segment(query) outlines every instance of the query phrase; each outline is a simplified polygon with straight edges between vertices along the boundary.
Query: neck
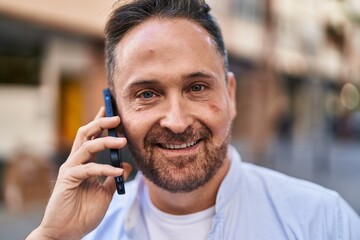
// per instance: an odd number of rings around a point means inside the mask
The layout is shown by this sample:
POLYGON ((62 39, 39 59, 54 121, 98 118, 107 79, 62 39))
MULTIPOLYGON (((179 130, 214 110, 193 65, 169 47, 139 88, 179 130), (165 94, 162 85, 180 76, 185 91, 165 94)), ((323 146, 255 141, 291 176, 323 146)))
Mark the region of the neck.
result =
POLYGON ((172 193, 165 190, 157 186, 145 178, 145 184, 148 186, 150 198, 153 204, 159 209, 164 212, 171 214, 178 215, 182 215, 189 214, 204 210, 211 207, 215 205, 217 193, 221 183, 226 175, 230 165, 230 161, 227 157, 224 162, 216 174, 212 177, 208 183, 198 189, 191 192, 185 193, 172 193))

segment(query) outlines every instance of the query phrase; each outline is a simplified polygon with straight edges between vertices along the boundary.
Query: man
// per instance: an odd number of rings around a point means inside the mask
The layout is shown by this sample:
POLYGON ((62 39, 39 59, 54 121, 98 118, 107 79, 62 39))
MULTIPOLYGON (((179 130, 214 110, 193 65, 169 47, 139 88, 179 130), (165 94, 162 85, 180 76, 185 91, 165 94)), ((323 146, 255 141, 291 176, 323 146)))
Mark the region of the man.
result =
POLYGON ((201 0, 139 0, 127 4, 115 10, 107 24, 106 33, 106 53, 109 84, 121 117, 105 118, 102 108, 95 120, 79 130, 70 156, 60 169, 58 179, 41 224, 27 239, 130 239, 360 239, 360 219, 337 193, 307 182, 291 178, 275 172, 241 162, 238 152, 228 145, 231 124, 236 114, 235 97, 235 77, 228 71, 226 53, 220 31, 213 17, 209 14, 210 8, 201 0), (122 148, 127 143, 140 171, 135 180, 126 185, 126 195, 113 195, 115 188, 112 177, 123 174, 123 170, 107 165, 94 164, 94 153, 109 148, 122 148), (119 126, 121 120, 126 138, 99 137, 103 130, 119 126), (104 183, 99 183, 97 176, 108 176, 104 183))

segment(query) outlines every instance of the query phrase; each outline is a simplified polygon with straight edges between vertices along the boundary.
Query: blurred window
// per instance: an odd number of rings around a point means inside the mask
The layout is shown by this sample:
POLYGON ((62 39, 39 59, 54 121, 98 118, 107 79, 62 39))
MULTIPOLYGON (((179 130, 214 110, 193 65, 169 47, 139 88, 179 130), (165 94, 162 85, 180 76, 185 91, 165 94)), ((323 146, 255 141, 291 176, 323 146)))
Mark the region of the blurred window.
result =
POLYGON ((233 14, 251 22, 262 23, 264 22, 265 4, 265 0, 232 0, 230 6, 231 6, 231 10, 233 14))
POLYGON ((24 22, 20 22, 2 17, 0 17, 0 84, 22 84, 37 85, 40 81, 40 68, 41 46, 42 42, 41 39, 40 32, 29 24, 24 22))

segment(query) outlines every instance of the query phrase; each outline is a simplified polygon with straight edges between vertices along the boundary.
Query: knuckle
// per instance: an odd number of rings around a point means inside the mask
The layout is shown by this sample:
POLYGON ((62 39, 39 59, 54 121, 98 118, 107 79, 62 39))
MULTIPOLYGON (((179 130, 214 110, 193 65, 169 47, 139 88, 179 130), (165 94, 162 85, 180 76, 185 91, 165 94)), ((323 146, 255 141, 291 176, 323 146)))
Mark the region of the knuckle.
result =
POLYGON ((82 146, 81 145, 82 151, 83 153, 87 155, 87 158, 91 158, 93 156, 94 152, 94 150, 92 148, 90 141, 86 141, 88 142, 84 142, 82 146))
POLYGON ((61 172, 65 171, 66 167, 66 165, 64 162, 59 168, 59 172, 61 172))
POLYGON ((82 147, 86 152, 91 153, 91 142, 89 141, 85 141, 82 145, 82 147))
POLYGON ((105 118, 99 118, 101 119, 97 119, 97 124, 101 131, 105 130, 106 122, 107 119, 105 118))
POLYGON ((82 126, 78 129, 77 134, 78 135, 84 135, 86 130, 85 131, 86 127, 87 126, 82 126))
POLYGON ((106 119, 104 118, 100 118, 95 120, 95 124, 100 127, 103 125, 104 121, 106 121, 106 119))
POLYGON ((69 169, 66 164, 64 164, 60 166, 58 176, 61 177, 67 176, 69 173, 69 169))
POLYGON ((91 169, 95 167, 97 165, 95 163, 91 162, 86 164, 85 165, 86 170, 87 169, 91 169))
POLYGON ((98 125, 102 125, 104 122, 104 120, 105 122, 107 118, 98 118, 100 119, 96 119, 95 121, 98 125))
POLYGON ((97 169, 97 167, 95 163, 91 162, 89 163, 87 163, 83 165, 85 171, 88 172, 92 172, 92 171, 97 169))

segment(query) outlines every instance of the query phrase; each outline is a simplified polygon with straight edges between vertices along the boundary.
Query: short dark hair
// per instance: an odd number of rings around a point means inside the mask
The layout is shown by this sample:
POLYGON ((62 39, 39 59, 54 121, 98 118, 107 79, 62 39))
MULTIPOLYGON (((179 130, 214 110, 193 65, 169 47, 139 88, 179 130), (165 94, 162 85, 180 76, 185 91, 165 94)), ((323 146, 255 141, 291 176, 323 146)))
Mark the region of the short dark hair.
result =
POLYGON ((120 40, 133 28, 150 19, 155 17, 167 19, 176 18, 184 18, 193 21, 203 27, 210 35, 214 41, 219 52, 223 58, 225 71, 228 71, 228 58, 220 28, 217 23, 214 17, 209 13, 211 9, 208 4, 206 4, 204 0, 135 0, 119 7, 113 11, 106 25, 105 32, 105 54, 106 58, 107 80, 111 89, 113 86, 112 81, 115 65, 115 49, 120 40))

